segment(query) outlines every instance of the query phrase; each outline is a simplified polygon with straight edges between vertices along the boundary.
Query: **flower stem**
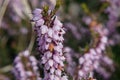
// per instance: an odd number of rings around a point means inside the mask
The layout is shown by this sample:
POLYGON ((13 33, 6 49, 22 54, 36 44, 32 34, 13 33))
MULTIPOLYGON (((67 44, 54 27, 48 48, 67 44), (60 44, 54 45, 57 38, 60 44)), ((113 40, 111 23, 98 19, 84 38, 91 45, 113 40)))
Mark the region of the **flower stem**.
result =
POLYGON ((31 52, 34 45, 35 39, 35 35, 33 27, 32 29, 32 34, 29 46, 28 47, 29 52, 31 52))
POLYGON ((8 65, 2 68, 0 68, 0 73, 5 73, 11 71, 12 67, 11 65, 8 65))
POLYGON ((3 3, 3 5, 0 10, 0 26, 1 28, 1 23, 5 12, 8 4, 10 0, 5 0, 3 3))

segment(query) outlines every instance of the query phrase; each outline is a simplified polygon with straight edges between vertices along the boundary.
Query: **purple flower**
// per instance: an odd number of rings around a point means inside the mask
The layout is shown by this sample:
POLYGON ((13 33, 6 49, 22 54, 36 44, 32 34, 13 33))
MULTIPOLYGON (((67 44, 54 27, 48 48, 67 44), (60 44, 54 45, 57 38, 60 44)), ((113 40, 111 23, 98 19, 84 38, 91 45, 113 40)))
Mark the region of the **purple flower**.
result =
MULTIPOLYGON (((51 21, 46 21, 45 18, 47 16, 43 16, 42 13, 41 15, 42 11, 41 9, 35 9, 33 12, 33 19, 32 19, 35 23, 35 30, 37 34, 38 47, 39 51, 43 54, 39 54, 42 55, 41 62, 44 66, 44 76, 43 80, 67 80, 67 75, 66 77, 65 73, 63 74, 64 69, 64 65, 63 61, 65 61, 65 57, 64 57, 62 49, 63 49, 63 45, 62 45, 64 38, 63 39, 63 34, 65 34, 64 28, 62 23, 59 21, 57 16, 53 16, 50 20, 51 21), (48 22, 50 23, 47 23, 48 22)), ((48 14, 49 14, 51 10, 50 9, 48 14)))
POLYGON ((38 70, 37 63, 37 61, 34 56, 30 56, 30 54, 28 50, 26 50, 20 53, 19 54, 15 59, 14 62, 14 69, 13 67, 12 71, 14 74, 16 78, 16 80, 34 80, 32 79, 37 80, 41 80, 38 70))
MULTIPOLYGON (((108 32, 107 29, 103 28, 103 26, 101 25, 95 25, 97 26, 93 28, 94 31, 99 34, 99 38, 97 39, 99 39, 95 47, 89 49, 89 51, 79 58, 79 62, 80 66, 78 73, 78 78, 81 80, 83 77, 83 79, 87 77, 87 76, 90 72, 94 72, 92 71, 94 70, 98 71, 100 67, 100 63, 101 65, 100 61, 103 57, 104 55, 105 57, 104 51, 105 51, 108 40, 107 36, 108 32)), ((109 61, 108 63, 111 64, 113 63, 109 61)), ((107 78, 109 77, 108 75, 107 78)), ((103 71, 105 71, 104 69, 103 71)))

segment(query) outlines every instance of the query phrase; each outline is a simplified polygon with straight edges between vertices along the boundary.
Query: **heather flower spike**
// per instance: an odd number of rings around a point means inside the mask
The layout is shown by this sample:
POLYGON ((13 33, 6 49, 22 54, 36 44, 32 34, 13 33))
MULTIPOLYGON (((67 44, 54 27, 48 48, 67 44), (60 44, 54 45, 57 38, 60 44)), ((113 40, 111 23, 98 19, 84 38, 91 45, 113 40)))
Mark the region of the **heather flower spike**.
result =
MULTIPOLYGON (((107 35, 108 32, 107 29, 103 28, 104 27, 100 24, 94 24, 96 25, 92 26, 91 27, 95 33, 96 32, 98 35, 98 40, 95 46, 89 49, 89 51, 85 53, 82 57, 79 58, 79 62, 80 66, 78 73, 78 78, 81 80, 83 77, 85 79, 90 72, 94 72, 92 71, 94 70, 98 71, 100 67, 100 60, 105 56, 104 52, 106 48, 108 40, 107 35)), ((110 64, 113 64, 111 61, 110 64)), ((107 78, 110 76, 105 77, 107 78)))
POLYGON ((41 80, 39 72, 38 73, 37 61, 34 56, 30 56, 30 54, 28 50, 26 50, 24 51, 19 53, 19 55, 15 58, 14 63, 14 67, 12 71, 14 74, 16 78, 16 80, 41 80))
POLYGON ((44 72, 44 76, 43 80, 68 80, 66 74, 64 72, 64 64, 65 58, 63 52, 63 44, 62 44, 64 40, 63 35, 64 34, 65 34, 64 28, 62 23, 60 22, 58 18, 55 14, 56 10, 54 10, 58 8, 56 8, 53 10, 47 10, 50 8, 46 7, 42 8, 44 9, 36 9, 32 12, 36 12, 37 13, 33 14, 33 19, 32 19, 35 23, 35 27, 34 27, 37 34, 37 37, 38 47, 39 45, 38 49, 40 53, 41 59, 40 63, 43 64, 44 72), (40 19, 37 20, 34 20, 36 17, 40 19), (39 15, 36 14, 40 13, 39 14, 39 15))

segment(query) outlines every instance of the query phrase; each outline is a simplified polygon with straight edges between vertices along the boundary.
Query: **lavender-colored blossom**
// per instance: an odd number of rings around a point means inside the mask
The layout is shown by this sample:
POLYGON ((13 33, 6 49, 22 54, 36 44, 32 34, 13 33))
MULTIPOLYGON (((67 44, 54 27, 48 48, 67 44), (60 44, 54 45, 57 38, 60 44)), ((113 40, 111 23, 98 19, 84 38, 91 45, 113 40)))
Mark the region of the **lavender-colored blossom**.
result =
MULTIPOLYGON (((103 28, 103 26, 101 25, 96 25, 96 27, 94 27, 94 31, 98 33, 99 35, 99 40, 96 46, 92 48, 86 53, 81 57, 79 59, 80 68, 78 72, 78 76, 80 80, 83 78, 86 78, 89 73, 92 72, 94 71, 92 70, 98 70, 100 67, 99 68, 100 64, 100 60, 103 56, 104 55, 104 51, 105 51, 108 39, 107 36, 108 32, 107 29, 103 28)), ((111 64, 112 64, 112 62, 108 62, 111 64)))
POLYGON ((120 14, 120 1, 118 0, 109 0, 108 3, 109 1, 110 5, 106 10, 106 11, 109 15, 108 14, 108 19, 107 26, 109 30, 110 28, 110 32, 112 35, 114 31, 115 33, 115 30, 116 24, 119 18, 120 14))
MULTIPOLYGON (((23 13, 24 7, 24 5, 23 5, 21 0, 14 0, 10 1, 10 4, 9 5, 13 12, 16 13, 15 16, 17 13, 17 17, 16 17, 12 15, 10 15, 14 17, 13 18, 13 19, 18 18, 20 18, 24 19, 25 17, 23 13), (19 16, 20 17, 18 17, 18 16, 19 16)), ((12 18, 12 17, 11 17, 11 18, 12 18)))
POLYGON ((72 33, 77 40, 80 40, 81 39, 81 35, 79 31, 78 33, 78 30, 76 26, 70 23, 67 23, 65 24, 67 29, 70 30, 71 30, 72 33))
POLYGON ((30 54, 28 50, 26 50, 20 53, 19 54, 15 59, 14 62, 14 69, 13 67, 12 71, 14 74, 16 78, 16 80, 40 80, 42 79, 38 76, 40 76, 38 71, 37 62, 37 61, 34 56, 30 56, 30 54))
POLYGON ((108 20, 106 24, 107 29, 108 27, 109 33, 109 41, 108 41, 110 45, 115 45, 115 44, 120 42, 119 40, 120 36, 117 32, 116 30, 116 26, 119 26, 117 25, 120 15, 120 1, 118 0, 102 0, 100 1, 109 3, 109 7, 108 5, 107 9, 105 9, 105 13, 109 14, 108 15, 108 20))
POLYGON ((64 65, 63 61, 65 61, 65 57, 64 57, 62 49, 63 49, 63 45, 62 45, 64 38, 63 39, 63 34, 65 34, 64 28, 62 23, 59 21, 57 16, 54 16, 51 18, 49 23, 46 23, 46 19, 45 21, 43 14, 42 16, 42 10, 40 9, 35 9, 33 12, 33 19, 32 19, 35 23, 35 30, 37 34, 38 47, 40 52, 42 53, 39 55, 42 55, 41 62, 43 64, 44 68, 44 76, 43 80, 67 80, 67 77, 64 73, 63 75, 64 68, 63 70, 64 65), (46 25, 49 24, 50 24, 50 26, 46 25))
POLYGON ((107 79, 111 76, 111 72, 115 71, 114 70, 114 67, 113 62, 108 56, 104 55, 100 58, 100 67, 99 65, 98 69, 95 69, 96 71, 97 72, 102 75, 103 75, 104 78, 107 79), (106 69, 107 67, 107 71, 106 69), (105 67, 106 67, 106 68, 105 69, 105 67))
POLYGON ((93 72, 90 72, 88 76, 81 79, 84 80, 95 80, 97 79, 93 78, 93 72))
POLYGON ((74 58, 78 59, 79 58, 79 54, 75 52, 73 51, 75 50, 71 50, 73 49, 69 47, 65 47, 64 50, 67 64, 66 66, 66 70, 69 75, 70 73, 70 77, 71 75, 74 79, 76 75, 75 76, 77 65, 77 64, 74 60, 74 58))
POLYGON ((0 73, 0 80, 11 80, 9 78, 4 75, 1 75, 0 73))

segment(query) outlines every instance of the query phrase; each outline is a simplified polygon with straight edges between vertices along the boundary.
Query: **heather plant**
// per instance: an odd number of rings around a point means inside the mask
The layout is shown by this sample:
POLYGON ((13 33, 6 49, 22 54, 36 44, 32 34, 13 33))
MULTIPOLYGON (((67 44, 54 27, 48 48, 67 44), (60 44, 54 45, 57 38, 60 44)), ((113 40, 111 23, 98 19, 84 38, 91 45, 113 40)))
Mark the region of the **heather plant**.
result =
POLYGON ((63 34, 65 34, 64 28, 62 24, 58 19, 58 18, 55 14, 56 11, 60 4, 60 2, 57 2, 57 3, 54 10, 49 10, 49 7, 46 6, 42 9, 44 10, 39 9, 35 9, 33 12, 33 17, 32 21, 35 22, 35 30, 37 34, 38 49, 40 53, 41 59, 40 63, 42 63, 44 68, 44 76, 43 80, 68 80, 66 74, 63 74, 64 69, 64 65, 63 61, 65 61, 65 58, 62 50, 63 48, 63 44, 62 44, 64 39, 63 36, 63 34))
POLYGON ((119 56, 120 48, 120 26, 119 22, 120 12, 120 0, 92 0, 94 1, 88 0, 1 0, 0 3, 0 80, 120 80, 120 60, 119 56))

